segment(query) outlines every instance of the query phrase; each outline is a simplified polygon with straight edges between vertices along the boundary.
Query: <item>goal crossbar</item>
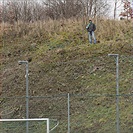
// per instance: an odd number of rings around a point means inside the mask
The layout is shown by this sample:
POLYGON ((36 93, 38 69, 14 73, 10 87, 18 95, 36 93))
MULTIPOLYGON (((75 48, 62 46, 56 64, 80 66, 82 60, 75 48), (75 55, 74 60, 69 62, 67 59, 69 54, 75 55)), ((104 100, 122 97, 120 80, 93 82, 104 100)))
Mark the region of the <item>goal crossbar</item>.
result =
POLYGON ((13 122, 18 121, 47 121, 47 133, 51 132, 50 131, 49 124, 49 118, 35 118, 33 119, 0 119, 0 122, 11 122, 15 121, 13 122))

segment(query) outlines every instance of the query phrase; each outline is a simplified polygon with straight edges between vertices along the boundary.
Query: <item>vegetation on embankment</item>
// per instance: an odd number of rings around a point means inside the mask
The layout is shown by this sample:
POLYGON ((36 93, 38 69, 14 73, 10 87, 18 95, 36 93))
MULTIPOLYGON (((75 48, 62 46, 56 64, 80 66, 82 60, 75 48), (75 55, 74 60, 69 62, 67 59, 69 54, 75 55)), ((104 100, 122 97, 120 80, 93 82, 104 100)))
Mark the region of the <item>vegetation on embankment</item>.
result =
MULTIPOLYGON (((2 56, 1 60, 2 86, 2 97, 13 97, 15 96, 20 97, 25 96, 25 76, 24 78, 25 66, 18 66, 18 60, 29 60, 29 96, 46 96, 67 94, 68 92, 72 95, 83 95, 80 97, 71 97, 71 129, 73 133, 79 133, 98 132, 102 133, 109 132, 115 132, 115 92, 116 94, 115 85, 115 59, 107 56, 110 53, 120 54, 120 94, 131 94, 132 74, 132 64, 133 62, 132 57, 133 51, 132 38, 133 34, 131 21, 97 20, 97 28, 96 35, 98 42, 95 46, 88 43, 88 36, 85 27, 87 23, 80 20, 62 20, 58 21, 41 22, 29 24, 24 24, 20 22, 18 24, 12 25, 5 24, 4 31, 1 35, 1 50, 2 56), (105 96, 110 95, 112 96, 105 96)), ((57 131, 61 133, 66 132, 67 114, 67 103, 60 97, 55 100, 43 99, 36 100, 31 98, 30 103, 30 117, 47 117, 60 119, 61 123, 57 131)), ((127 97, 123 96, 120 98, 121 116, 121 127, 123 127, 123 133, 128 132, 128 133, 132 132, 131 117, 132 113, 131 104, 131 97, 128 95, 127 97)), ((10 105, 14 110, 14 114, 7 116, 10 118, 21 118, 25 117, 25 101, 12 99, 14 100, 1 98, 2 111, 6 109, 6 105, 10 105)), ((4 118, 7 115, 3 115, 4 118)))

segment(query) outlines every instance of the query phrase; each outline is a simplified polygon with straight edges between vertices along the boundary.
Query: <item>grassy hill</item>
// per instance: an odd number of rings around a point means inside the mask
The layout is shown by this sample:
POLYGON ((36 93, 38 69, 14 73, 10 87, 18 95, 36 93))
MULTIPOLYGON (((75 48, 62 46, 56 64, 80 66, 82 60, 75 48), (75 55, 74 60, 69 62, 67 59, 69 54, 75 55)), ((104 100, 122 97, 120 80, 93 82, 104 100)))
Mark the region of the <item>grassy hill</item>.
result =
MULTIPOLYGON (((18 60, 29 60, 29 110, 30 118, 47 117, 53 119, 57 119, 59 122, 59 126, 52 132, 63 133, 67 132, 67 94, 70 93, 70 107, 71 133, 116 133, 116 74, 115 57, 108 57, 109 53, 119 54, 119 88, 120 94, 119 98, 120 116, 120 127, 121 133, 133 133, 132 120, 132 115, 133 111, 132 106, 132 83, 133 61, 132 56, 133 52, 132 48, 133 44, 132 40, 133 36, 132 25, 131 21, 98 20, 96 23, 97 25, 96 37, 99 43, 90 45, 88 42, 88 36, 85 27, 87 22, 80 20, 76 20, 51 21, 45 22, 40 22, 29 24, 25 24, 20 22, 14 25, 5 24, 1 31, 1 73, 1 82, 2 80, 0 101, 1 107, 0 109, 2 118, 25 118, 25 65, 18 65, 18 60)), ((17 126, 15 132, 24 132, 24 130, 19 130, 17 126)), ((53 126, 57 123, 52 123, 51 126, 53 126)), ((35 133, 42 131, 39 130, 35 133)))

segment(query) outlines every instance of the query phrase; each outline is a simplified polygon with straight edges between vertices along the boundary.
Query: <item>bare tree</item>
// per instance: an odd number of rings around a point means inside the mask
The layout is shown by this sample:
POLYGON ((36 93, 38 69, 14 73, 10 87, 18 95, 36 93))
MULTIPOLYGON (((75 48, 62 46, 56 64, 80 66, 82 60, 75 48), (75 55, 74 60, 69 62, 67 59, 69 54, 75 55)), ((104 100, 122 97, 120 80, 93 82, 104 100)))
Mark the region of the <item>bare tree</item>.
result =
POLYGON ((114 19, 116 19, 117 10, 120 6, 121 8, 121 6, 123 2, 122 1, 124 0, 115 0, 114 7, 114 19))
POLYGON ((117 7, 118 0, 115 0, 114 9, 114 19, 116 19, 116 15, 117 7))
POLYGON ((43 3, 46 7, 46 9, 45 9, 47 13, 48 16, 54 19, 57 19, 62 17, 63 18, 67 18, 65 19, 77 16, 79 13, 80 15, 80 13, 82 9, 82 5, 80 1, 78 0, 46 0, 48 1, 44 1, 43 3))
POLYGON ((109 7, 107 0, 84 0, 84 4, 86 9, 86 15, 92 18, 93 17, 94 17, 106 14, 108 13, 109 7))
MULTIPOLYGON (((13 1, 5 4, 4 9, 2 9, 0 10, 4 10, 4 21, 7 21, 11 23, 17 21, 21 21, 28 22, 42 20, 46 19, 48 17, 52 19, 58 19, 63 18, 67 19, 73 17, 81 17, 85 16, 94 17, 103 15, 107 13, 108 7, 107 0, 43 0, 42 3, 40 2, 25 0, 21 1, 13 1)), ((2 15, 0 14, 1 15, 0 18, 2 15)))

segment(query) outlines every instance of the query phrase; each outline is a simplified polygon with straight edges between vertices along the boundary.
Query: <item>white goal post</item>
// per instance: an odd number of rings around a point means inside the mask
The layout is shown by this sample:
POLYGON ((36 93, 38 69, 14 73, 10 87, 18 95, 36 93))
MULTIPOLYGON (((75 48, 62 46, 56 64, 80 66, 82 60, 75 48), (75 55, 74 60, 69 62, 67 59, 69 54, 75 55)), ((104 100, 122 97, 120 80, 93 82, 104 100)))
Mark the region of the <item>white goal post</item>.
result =
POLYGON ((47 123, 47 132, 45 133, 50 133, 49 120, 49 118, 36 118, 32 119, 0 119, 0 122, 17 122, 20 121, 18 122, 26 121, 24 122, 31 121, 46 121, 47 123))

